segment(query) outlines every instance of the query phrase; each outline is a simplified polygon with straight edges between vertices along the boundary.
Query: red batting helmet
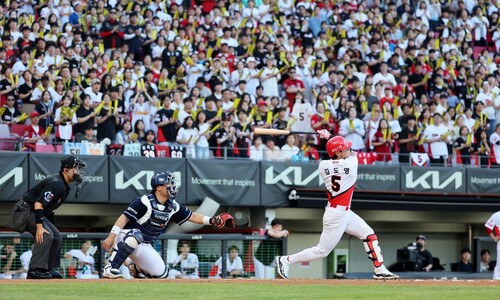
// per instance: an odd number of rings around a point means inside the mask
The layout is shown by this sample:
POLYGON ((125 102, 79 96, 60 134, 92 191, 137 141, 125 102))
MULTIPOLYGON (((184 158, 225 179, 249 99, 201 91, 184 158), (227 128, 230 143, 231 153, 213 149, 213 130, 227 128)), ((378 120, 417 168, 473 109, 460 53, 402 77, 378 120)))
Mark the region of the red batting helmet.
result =
POLYGON ((352 146, 352 142, 348 141, 344 141, 346 140, 341 136, 335 136, 328 141, 326 145, 326 148, 329 156, 332 157, 338 152, 349 148, 352 146))

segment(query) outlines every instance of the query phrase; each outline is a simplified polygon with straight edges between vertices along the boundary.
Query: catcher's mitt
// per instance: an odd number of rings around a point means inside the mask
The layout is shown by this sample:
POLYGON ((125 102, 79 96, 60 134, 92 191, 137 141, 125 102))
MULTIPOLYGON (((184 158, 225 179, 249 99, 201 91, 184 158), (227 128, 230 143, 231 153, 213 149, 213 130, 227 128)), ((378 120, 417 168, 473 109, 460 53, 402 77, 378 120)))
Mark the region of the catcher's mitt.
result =
POLYGON ((210 221, 211 225, 212 225, 218 229, 222 229, 225 226, 231 228, 235 228, 234 219, 230 214, 226 213, 222 213, 218 215, 213 217, 210 221))

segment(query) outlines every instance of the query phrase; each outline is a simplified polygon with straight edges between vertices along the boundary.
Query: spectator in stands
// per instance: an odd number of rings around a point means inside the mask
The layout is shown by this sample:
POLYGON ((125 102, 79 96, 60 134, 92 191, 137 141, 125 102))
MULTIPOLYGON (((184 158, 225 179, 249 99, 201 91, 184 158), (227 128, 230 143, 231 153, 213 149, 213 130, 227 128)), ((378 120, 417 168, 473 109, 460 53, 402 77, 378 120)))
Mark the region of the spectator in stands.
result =
POLYGON ((62 98, 62 106, 56 109, 54 120, 55 125, 57 126, 56 130, 56 134, 55 134, 57 142, 69 141, 73 141, 73 127, 78 121, 74 109, 70 106, 72 99, 67 95, 62 98))
POLYGON ((130 104, 130 108, 132 112, 132 126, 135 127, 135 123, 139 120, 141 120, 144 122, 146 131, 150 129, 150 115, 151 105, 150 101, 145 101, 146 99, 145 92, 138 92, 132 99, 130 104))
POLYGON ((434 114, 433 119, 433 124, 427 126, 423 134, 423 138, 425 139, 425 143, 429 144, 428 152, 430 159, 431 165, 439 165, 444 166, 446 160, 449 154, 448 151, 447 143, 450 137, 449 130, 442 123, 442 118, 440 114, 434 114))
POLYGON ((456 162, 460 165, 466 165, 464 166, 470 165, 470 159, 472 147, 471 142, 472 137, 469 134, 469 130, 465 125, 460 127, 459 137, 455 141, 453 145, 453 149, 455 150, 456 162))
POLYGON ((218 269, 217 277, 221 277, 222 272, 225 272, 226 276, 232 278, 244 275, 243 274, 243 262, 239 254, 239 250, 237 246, 233 245, 228 248, 228 255, 226 255, 226 270, 222 271, 222 257, 219 258, 215 263, 218 269))
POLYGON ((266 147, 263 143, 262 141, 262 137, 259 135, 255 135, 253 138, 253 142, 251 147, 250 145, 250 151, 249 149, 250 155, 250 159, 255 161, 259 161, 264 159, 264 154, 266 147))
POLYGON ((365 149, 365 144, 363 138, 365 135, 365 130, 363 122, 357 118, 357 111, 355 107, 351 107, 348 111, 349 114, 347 118, 341 121, 339 125, 339 134, 345 137, 346 141, 352 141, 352 149, 357 151, 361 151, 365 149))
POLYGON ((453 265, 453 267, 452 271, 459 272, 473 272, 473 266, 471 262, 470 263, 471 255, 471 251, 467 248, 465 248, 461 250, 461 260, 453 265))
POLYGON ((236 135, 236 131, 234 127, 235 126, 231 126, 231 121, 229 115, 223 114, 221 118, 221 125, 219 129, 215 131, 214 137, 216 138, 217 143, 218 147, 216 156, 221 157, 225 156, 230 157, 234 157, 234 151, 233 146, 237 139, 236 135))
POLYGON ((273 136, 269 136, 266 141, 266 147, 264 150, 264 155, 263 159, 269 161, 283 161, 284 159, 283 154, 281 150, 276 144, 275 139, 273 136))
POLYGON ((174 278, 178 279, 182 278, 189 279, 199 279, 199 260, 197 255, 193 253, 190 253, 190 245, 186 242, 181 242, 179 248, 180 254, 172 261, 172 266, 169 270, 168 278, 174 278))
POLYGON ((176 136, 177 125, 176 121, 173 117, 174 113, 170 106, 172 101, 168 96, 163 99, 163 108, 156 112, 154 119, 154 123, 158 128, 158 136, 160 144, 163 143, 169 144, 170 143, 175 142, 176 136))
POLYGON ((236 136, 235 153, 235 157, 249 158, 249 146, 251 142, 252 128, 251 126, 247 124, 247 118, 248 120, 247 114, 245 110, 239 110, 237 113, 238 118, 238 122, 234 124, 236 136))
POLYGON ((93 256, 97 250, 97 246, 92 246, 92 240, 85 240, 81 245, 81 249, 72 249, 68 251, 64 254, 64 258, 74 260, 74 264, 76 268, 76 279, 98 279, 99 277, 98 272, 95 268, 95 260, 93 256))
POLYGON ((95 136, 93 127, 92 127, 88 126, 90 127, 85 128, 84 132, 86 132, 82 135, 79 135, 79 137, 77 139, 78 142, 84 142, 97 143, 99 142, 96 136, 95 136))
POLYGON ((414 115, 409 115, 406 119, 406 124, 403 128, 401 133, 399 135, 399 141, 398 139, 399 147, 399 152, 398 159, 401 164, 408 164, 410 161, 410 153, 416 152, 417 148, 417 143, 419 138, 418 135, 418 130, 416 126, 416 119, 414 115))
POLYGON ((203 111, 197 112, 195 125, 194 127, 198 129, 198 137, 195 142, 195 149, 196 157, 200 159, 208 159, 210 155, 208 139, 212 136, 212 132, 210 129, 211 125, 207 122, 205 112, 203 111))
POLYGON ((85 134, 85 129, 89 127, 94 129, 96 112, 94 110, 91 106, 91 101, 89 95, 83 94, 82 97, 82 104, 76 111, 76 115, 78 123, 75 125, 74 132, 76 137, 78 141, 80 136, 85 134))
POLYGON ((129 119, 125 119, 121 126, 122 126, 122 130, 121 130, 116 134, 115 141, 116 144, 120 144, 122 145, 131 143, 132 128, 131 123, 129 119))
POLYGON ((386 119, 380 119, 379 126, 376 132, 371 141, 372 146, 373 145, 375 153, 377 153, 377 162, 388 162, 392 161, 391 149, 394 143, 394 136, 392 132, 386 119))
POLYGON ((259 279, 268 278, 274 278, 275 270, 274 271, 275 263, 275 257, 283 254, 282 243, 279 239, 287 238, 289 234, 288 230, 283 229, 283 224, 281 220, 275 218, 271 222, 271 226, 265 230, 265 235, 269 240, 261 240, 254 255, 255 277, 259 279), (266 272, 266 266, 274 268, 270 271, 266 272))
POLYGON ((142 120, 138 120, 135 124, 134 127, 134 131, 132 135, 131 136, 131 141, 135 143, 144 143, 146 140, 146 134, 144 122, 142 120))
POLYGON ((18 119, 21 115, 21 113, 17 108, 15 97, 14 95, 8 95, 6 98, 6 102, 5 111, 1 115, 1 119, 0 123, 9 124, 7 125, 18 123, 24 123, 24 119, 23 121, 18 121, 18 119))
POLYGON ((36 111, 32 111, 30 114, 31 125, 30 123, 25 130, 24 137, 25 146, 29 148, 30 150, 34 150, 37 143, 44 144, 48 141, 48 137, 45 133, 45 129, 39 125, 39 118, 40 114, 36 111))
POLYGON ((48 126, 53 125, 53 121, 54 109, 56 104, 52 99, 50 92, 46 90, 42 94, 41 101, 36 105, 35 109, 39 114, 39 123, 45 130, 48 126))
POLYGON ((479 160, 475 163, 481 167, 489 167, 489 161, 490 157, 491 149, 489 145, 489 140, 487 131, 483 129, 478 129, 475 134, 475 141, 472 145, 472 153, 477 155, 477 160, 479 160))
POLYGON ((493 167, 499 167, 500 165, 500 124, 496 124, 495 132, 490 136, 491 150, 492 150, 491 165, 493 167))
POLYGON ((494 262, 490 260, 491 256, 491 254, 489 250, 488 249, 484 249, 482 250, 481 251, 480 272, 489 272, 494 270, 495 266, 495 262, 494 262))
POLYGON ((286 144, 282 146, 280 150, 281 150, 282 158, 285 161, 291 161, 294 157, 298 155, 300 150, 295 144, 296 143, 295 136, 296 135, 290 134, 286 137, 286 144))
POLYGON ((199 133, 198 129, 195 124, 192 116, 188 115, 185 118, 180 129, 178 131, 176 140, 179 144, 183 145, 186 149, 186 158, 196 158, 196 154, 195 147, 197 141, 199 137, 199 133))
POLYGON ((117 116, 117 111, 111 106, 110 97, 110 93, 105 93, 103 96, 100 112, 98 113, 96 118, 97 126, 97 140, 102 141, 107 137, 112 143, 116 136, 116 127, 119 123, 119 119, 117 116))

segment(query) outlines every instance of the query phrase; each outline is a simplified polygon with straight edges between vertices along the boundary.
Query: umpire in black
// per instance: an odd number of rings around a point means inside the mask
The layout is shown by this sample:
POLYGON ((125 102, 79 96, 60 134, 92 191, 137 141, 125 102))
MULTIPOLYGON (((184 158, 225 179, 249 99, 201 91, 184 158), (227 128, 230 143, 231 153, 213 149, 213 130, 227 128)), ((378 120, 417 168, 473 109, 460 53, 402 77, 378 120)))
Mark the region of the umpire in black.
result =
POLYGON ((62 239, 61 234, 53 224, 53 213, 66 199, 70 190, 70 182, 77 182, 77 194, 85 172, 86 166, 85 162, 72 155, 62 158, 59 173, 47 177, 30 189, 22 196, 23 200, 31 206, 31 211, 28 219, 27 230, 35 236, 36 241, 33 246, 31 258, 27 275, 27 279, 49 279, 51 278, 60 279, 64 277, 56 270, 60 265, 60 247, 62 239))

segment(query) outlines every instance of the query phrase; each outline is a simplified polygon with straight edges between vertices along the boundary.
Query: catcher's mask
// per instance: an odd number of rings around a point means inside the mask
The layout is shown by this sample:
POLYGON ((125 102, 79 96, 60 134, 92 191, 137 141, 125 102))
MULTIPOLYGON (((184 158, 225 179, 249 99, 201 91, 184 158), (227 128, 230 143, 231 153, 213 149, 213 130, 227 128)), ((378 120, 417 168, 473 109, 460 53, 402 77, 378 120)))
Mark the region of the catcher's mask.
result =
POLYGON ((153 191, 154 192, 158 186, 165 185, 170 198, 175 198, 178 193, 178 187, 176 184, 176 182, 174 174, 168 171, 166 172, 161 172, 154 175, 151 179, 151 187, 153 191))
POLYGON ((77 157, 72 155, 67 155, 69 156, 64 157, 61 161, 60 171, 62 172, 65 168, 72 169, 70 168, 74 168, 78 171, 73 174, 73 181, 75 181, 77 185, 81 184, 83 180, 86 170, 86 163, 82 160, 77 157))

